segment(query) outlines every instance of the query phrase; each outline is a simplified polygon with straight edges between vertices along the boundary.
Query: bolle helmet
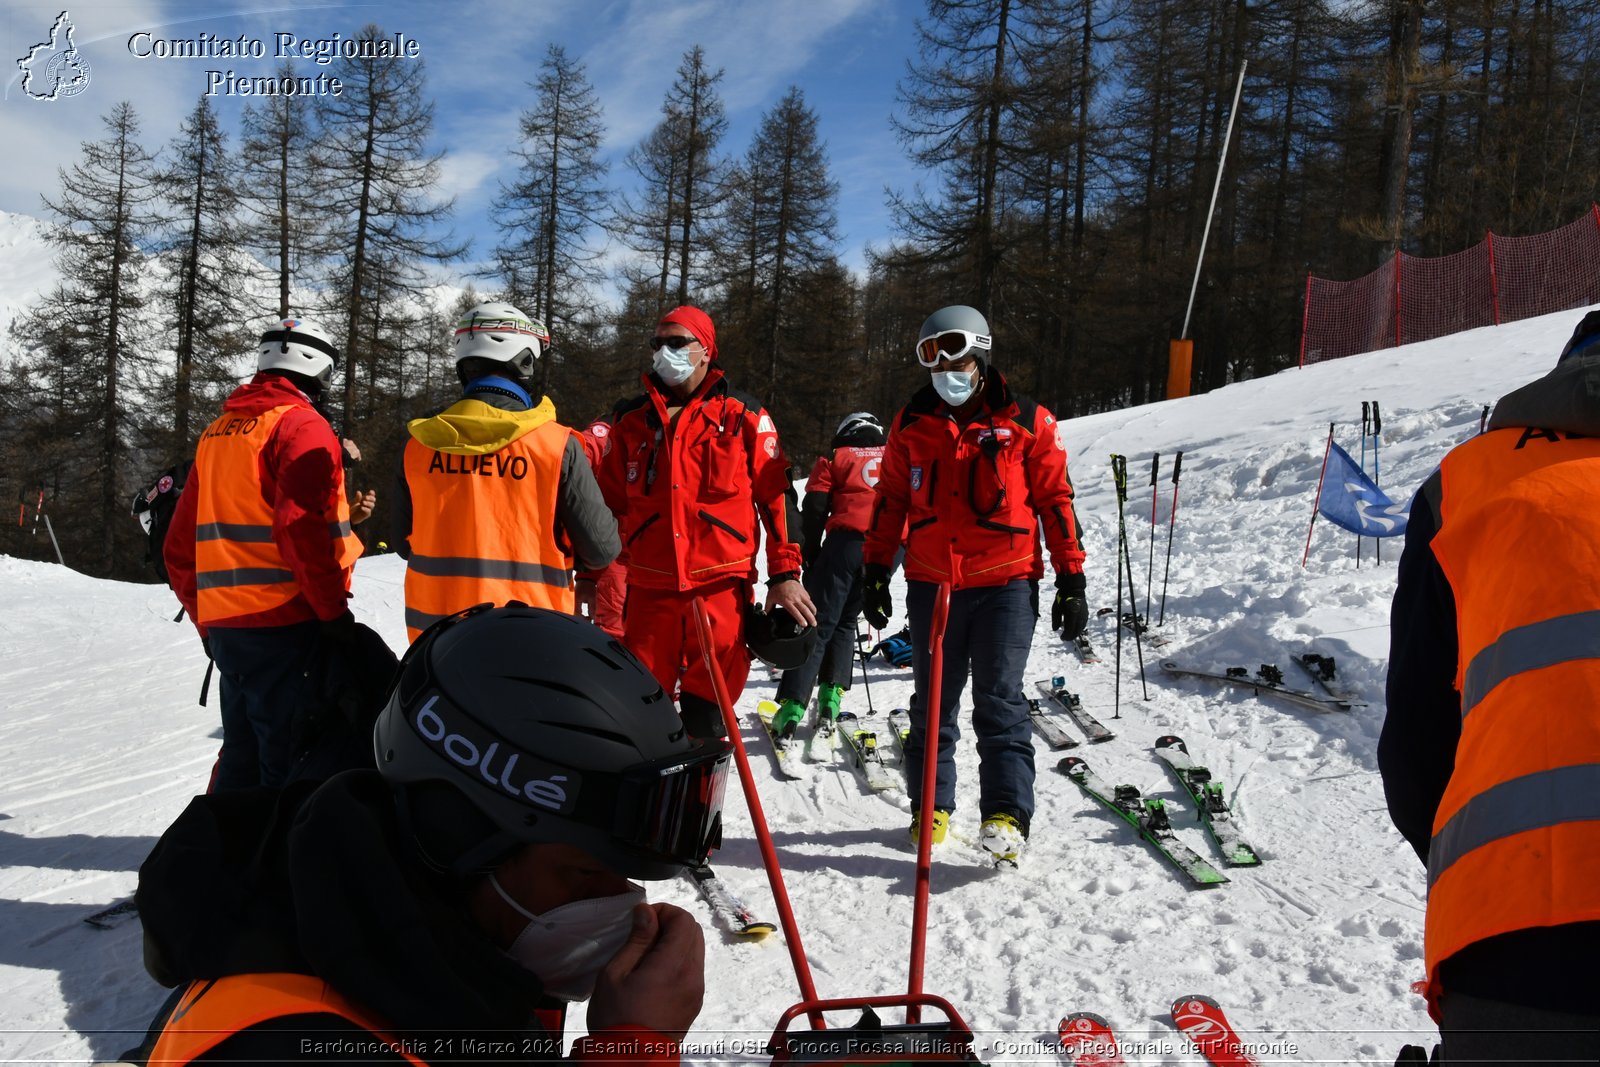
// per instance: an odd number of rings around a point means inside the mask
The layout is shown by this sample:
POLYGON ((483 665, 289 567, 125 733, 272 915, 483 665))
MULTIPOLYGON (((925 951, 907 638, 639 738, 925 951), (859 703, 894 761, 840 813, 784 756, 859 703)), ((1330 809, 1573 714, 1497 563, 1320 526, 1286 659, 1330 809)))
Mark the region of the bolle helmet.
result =
POLYGON ((286 318, 264 332, 259 341, 257 371, 283 371, 295 373, 311 379, 325 387, 330 383, 339 354, 328 332, 318 323, 306 319, 286 318))
POLYGON ((702 861, 720 841, 721 807, 730 751, 727 741, 690 739, 671 701, 647 669, 616 640, 589 622, 564 613, 513 603, 503 608, 481 605, 437 621, 410 646, 372 736, 377 767, 394 791, 400 818, 427 864, 458 876, 493 868, 527 842, 576 845, 628 878, 661 879, 702 861))
POLYGON ((861 411, 849 414, 841 421, 834 435, 834 447, 848 444, 865 445, 882 445, 886 438, 885 428, 876 416, 869 412, 861 411))
POLYGON ((817 638, 816 627, 808 625, 802 625, 786 610, 778 609, 769 614, 756 603, 747 605, 745 635, 746 646, 753 655, 778 670, 794 670, 804 665, 813 651, 817 638))
POLYGON ((917 361, 924 367, 933 368, 943 359, 958 359, 975 349, 981 361, 985 361, 991 346, 989 326, 985 317, 974 308, 963 305, 952 305, 939 309, 927 318, 921 328, 916 348, 917 361))
POLYGON ((528 378, 552 339, 545 324, 528 317, 515 307, 505 302, 491 302, 474 306, 458 320, 454 335, 454 357, 458 366, 465 360, 475 358, 508 365, 508 369, 517 377, 528 378))

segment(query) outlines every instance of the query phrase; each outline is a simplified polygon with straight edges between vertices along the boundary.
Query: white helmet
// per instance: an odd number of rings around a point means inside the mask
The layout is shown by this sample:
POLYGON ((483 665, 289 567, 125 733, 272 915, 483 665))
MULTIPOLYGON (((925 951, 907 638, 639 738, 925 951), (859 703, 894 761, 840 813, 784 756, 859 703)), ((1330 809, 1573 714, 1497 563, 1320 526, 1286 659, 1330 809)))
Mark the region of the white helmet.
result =
POLYGON ((454 354, 457 365, 466 359, 477 358, 510 365, 510 370, 520 377, 530 377, 535 365, 550 342, 550 333, 543 323, 525 316, 519 309, 507 303, 492 302, 478 305, 469 310, 458 320, 454 336, 454 354))
POLYGON ((835 433, 835 437, 842 437, 857 433, 874 432, 881 437, 885 433, 883 425, 873 413, 861 411, 849 414, 840 423, 835 433))
POLYGON ((317 323, 304 319, 286 318, 262 334, 258 351, 258 371, 290 371, 312 379, 326 387, 331 380, 339 353, 327 331, 317 323))

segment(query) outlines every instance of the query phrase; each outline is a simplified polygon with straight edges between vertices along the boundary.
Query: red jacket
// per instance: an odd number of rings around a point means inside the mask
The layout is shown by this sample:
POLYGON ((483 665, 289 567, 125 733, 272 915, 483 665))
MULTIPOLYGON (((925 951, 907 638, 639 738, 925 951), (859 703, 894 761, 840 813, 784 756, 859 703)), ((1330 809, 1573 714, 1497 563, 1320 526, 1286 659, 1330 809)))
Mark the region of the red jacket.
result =
MULTIPOLYGON (((262 373, 237 388, 224 404, 224 413, 246 416, 258 415, 288 404, 259 460, 258 487, 272 511, 272 537, 297 584, 297 592, 288 602, 267 611, 216 622, 229 627, 281 626, 314 619, 332 620, 347 611, 350 570, 340 565, 341 540, 330 533, 329 520, 344 492, 341 448, 327 419, 313 408, 310 399, 280 374, 262 373)), ((196 618, 196 518, 200 492, 198 465, 180 496, 164 544, 164 555, 174 590, 191 618, 196 618)))
POLYGON ((906 578, 926 582, 951 581, 955 589, 999 585, 1016 578, 1038 577, 1037 548, 1040 523, 1055 572, 1082 573, 1085 556, 1074 508, 1064 440, 1057 422, 1045 407, 1011 392, 1000 372, 987 369, 984 398, 976 415, 962 427, 930 385, 918 391, 891 423, 863 558, 868 564, 891 565, 904 528, 906 578))
POLYGON ((759 522, 767 528, 767 574, 800 574, 799 522, 788 462, 782 452, 772 420, 755 399, 730 388, 722 371, 712 366, 699 389, 670 423, 666 414, 671 397, 647 374, 645 394, 617 406, 610 430, 611 447, 595 471, 600 487, 619 524, 629 585, 686 592, 733 577, 747 578, 754 574, 759 522))
POLYGON ((834 449, 830 455, 819 457, 805 486, 805 492, 828 494, 830 498, 825 530, 830 532, 840 528, 862 532, 866 530, 870 521, 884 450, 883 446, 845 446, 834 449))

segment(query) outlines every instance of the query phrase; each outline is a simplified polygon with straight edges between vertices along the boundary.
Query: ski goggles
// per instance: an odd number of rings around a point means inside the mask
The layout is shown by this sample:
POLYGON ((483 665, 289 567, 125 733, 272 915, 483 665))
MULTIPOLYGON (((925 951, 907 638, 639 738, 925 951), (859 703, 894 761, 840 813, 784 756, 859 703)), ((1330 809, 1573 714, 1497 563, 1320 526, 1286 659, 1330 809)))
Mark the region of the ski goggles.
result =
POLYGON ((918 363, 925 368, 934 368, 942 361, 954 362, 963 358, 975 350, 987 352, 991 346, 990 336, 959 329, 945 331, 920 339, 915 349, 918 363))
POLYGON ((698 752, 629 769, 621 775, 611 813, 611 845, 647 861, 693 866, 704 863, 710 852, 721 844, 721 815, 732 748, 727 741, 706 741, 698 752))

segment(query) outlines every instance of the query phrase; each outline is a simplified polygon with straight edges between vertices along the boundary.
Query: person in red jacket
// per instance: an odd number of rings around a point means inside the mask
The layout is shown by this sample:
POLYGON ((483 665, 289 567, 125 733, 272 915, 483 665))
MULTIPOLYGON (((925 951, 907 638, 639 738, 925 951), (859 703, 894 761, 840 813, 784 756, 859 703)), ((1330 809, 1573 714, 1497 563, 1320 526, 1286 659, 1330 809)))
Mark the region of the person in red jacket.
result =
MULTIPOLYGON (((623 610, 626 598, 626 567, 618 557, 601 570, 586 572, 576 583, 577 613, 591 620, 612 636, 621 639, 623 635, 623 610)), ((613 415, 609 414, 605 418, 597 419, 584 429, 579 436, 585 455, 594 471, 598 473, 612 446, 610 421, 613 415)))
POLYGON ((863 539, 871 514, 884 451, 885 429, 877 417, 869 412, 855 412, 845 417, 837 428, 830 453, 817 459, 805 488, 802 509, 804 584, 814 600, 817 617, 817 642, 803 666, 783 673, 776 695, 779 706, 771 729, 780 736, 790 733, 803 720, 807 703, 820 675, 823 680, 818 694, 818 721, 838 719, 843 691, 850 688, 853 673, 856 625, 862 609, 861 568, 863 539))
POLYGON ((220 416, 201 434, 192 468, 164 544, 164 556, 174 590, 199 631, 219 672, 223 741, 211 788, 218 790, 282 785, 292 764, 295 714, 308 699, 308 667, 324 643, 352 645, 363 636, 348 606, 352 568, 363 549, 351 526, 369 513, 376 494, 365 492, 355 513, 346 498, 341 443, 315 403, 332 376, 338 353, 325 329, 306 319, 286 319, 264 332, 259 343, 257 375, 230 395, 220 416))
POLYGON ((717 351, 713 320, 701 309, 683 305, 662 316, 651 343, 653 371, 643 377, 645 393, 617 407, 610 429, 611 449, 597 472, 602 491, 618 522, 628 576, 623 642, 648 665, 667 692, 677 698, 685 726, 696 737, 722 737, 726 732, 696 633, 691 602, 699 598, 709 616, 718 672, 731 698, 737 699, 748 677, 750 654, 745 644, 745 614, 750 603, 761 526, 766 529, 767 612, 782 609, 804 626, 815 626, 814 606, 802 585, 796 498, 773 420, 755 399, 734 389, 714 363, 717 351))
MULTIPOLYGON (((1086 625, 1084 561, 1062 429, 1046 408, 1014 392, 988 359, 991 344, 988 323, 976 309, 957 305, 938 310, 925 321, 915 353, 932 380, 911 398, 891 424, 864 554, 864 602, 868 622, 882 630, 892 613, 888 575, 904 529, 915 691, 906 761, 918 767, 926 741, 924 698, 930 677, 929 631, 938 582, 952 587, 943 658, 933 841, 942 840, 955 805, 954 747, 960 733, 955 711, 970 670, 973 686, 973 722, 980 761, 981 844, 1001 862, 1018 862, 1034 808, 1034 769, 1030 722, 1021 683, 1037 619, 1036 555, 1040 525, 1057 579, 1051 627, 1070 640, 1086 625)), ((909 781, 913 805, 920 809, 920 774, 909 781)))

